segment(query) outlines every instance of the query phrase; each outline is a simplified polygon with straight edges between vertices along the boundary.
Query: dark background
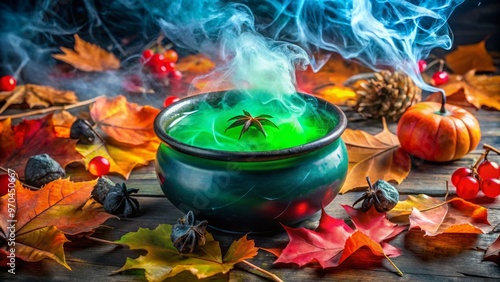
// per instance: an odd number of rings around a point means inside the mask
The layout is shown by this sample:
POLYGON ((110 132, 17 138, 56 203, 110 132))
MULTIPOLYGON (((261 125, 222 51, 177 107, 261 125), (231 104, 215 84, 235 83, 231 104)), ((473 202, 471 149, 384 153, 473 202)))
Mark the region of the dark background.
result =
MULTIPOLYGON (((85 40, 99 42, 101 46, 107 47, 122 59, 138 54, 160 34, 160 30, 153 15, 145 9, 141 1, 69 0, 38 1, 32 0, 9 0, 0 2, 0 36, 13 32, 34 42, 33 46, 22 45, 14 48, 21 48, 31 55, 31 60, 37 62, 41 65, 51 60, 50 54, 57 52, 59 46, 73 46, 73 34, 77 32, 85 40), (50 23, 45 26, 59 27, 58 31, 47 32, 38 28, 37 22, 50 23), (32 55, 42 45, 44 52, 38 58, 32 55)), ((500 53, 499 30, 500 12, 500 0, 467 0, 459 6, 451 16, 449 22, 454 38, 454 46, 476 43, 485 39, 487 49, 494 54, 500 53)), ((12 71, 12 65, 18 64, 15 57, 10 55, 18 51, 9 46, 10 42, 0 41, 0 75, 4 75, 12 71), (10 68, 5 67, 10 64, 10 68)), ((440 50, 434 50, 437 55, 441 55, 446 51, 440 50)), ((143 3, 156 3, 153 1, 146 1, 143 3)), ((257 5, 260 1, 251 1, 257 5)))

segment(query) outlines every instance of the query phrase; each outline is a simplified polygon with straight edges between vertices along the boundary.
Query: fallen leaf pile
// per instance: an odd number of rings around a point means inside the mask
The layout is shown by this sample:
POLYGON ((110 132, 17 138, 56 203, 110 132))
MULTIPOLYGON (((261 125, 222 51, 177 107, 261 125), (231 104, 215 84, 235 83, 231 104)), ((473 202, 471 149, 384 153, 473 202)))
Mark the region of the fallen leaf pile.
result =
POLYGON ((48 154, 63 167, 73 162, 81 161, 82 157, 76 150, 76 140, 58 137, 55 130, 52 118, 52 113, 40 119, 34 120, 25 120, 12 127, 10 118, 0 122, 0 166, 12 169, 18 173, 21 178, 24 174, 24 168, 29 158, 34 155, 43 154, 48 154))
MULTIPOLYGON (((90 200, 92 190, 97 181, 79 182, 72 182, 67 179, 58 179, 36 191, 32 191, 23 187, 20 183, 16 181, 16 189, 15 198, 16 207, 13 212, 10 197, 6 195, 0 198, 0 239, 6 243, 9 238, 9 230, 10 220, 15 217, 15 243, 16 257, 25 261, 34 262, 49 258, 70 269, 65 259, 63 243, 69 242, 65 235, 75 235, 85 233, 91 233, 104 222, 114 216, 104 212, 101 206, 90 200)), ((0 248, 0 261, 10 254, 8 249, 0 248)))
POLYGON ((410 225, 410 229, 415 228, 420 228, 428 236, 434 236, 445 233, 460 233, 479 234, 488 233, 492 228, 488 222, 487 209, 483 207, 460 198, 454 198, 446 202, 440 200, 426 195, 421 194, 417 196, 408 196, 408 199, 399 202, 394 209, 387 213, 390 218, 394 218, 398 221, 408 221, 410 225))
POLYGON ((97 140, 95 144, 88 145, 78 144, 76 148, 84 157, 85 166, 88 167, 88 163, 96 156, 102 156, 106 158, 110 161, 110 172, 114 172, 119 174, 127 179, 134 167, 148 165, 150 161, 154 160, 160 141, 155 135, 153 127, 154 120, 159 111, 158 109, 148 106, 140 106, 136 104, 128 102, 124 96, 118 96, 114 98, 103 98, 96 101, 90 108, 90 114, 97 127, 103 134, 104 141, 97 140))
POLYGON ((395 257, 400 255, 402 251, 385 242, 403 231, 406 227, 393 224, 387 220, 385 213, 379 213, 373 208, 369 211, 365 213, 357 210, 349 206, 343 206, 356 228, 357 229, 353 229, 342 220, 330 216, 323 211, 319 222, 319 226, 314 230, 302 228, 296 228, 284 227, 291 241, 281 253, 275 263, 292 263, 302 266, 316 262, 320 264, 322 268, 326 268, 335 267, 339 265, 355 252, 363 247, 368 247, 375 256, 386 257, 395 257))
POLYGON ((342 136, 343 141, 345 142, 348 150, 349 167, 346 180, 340 192, 341 194, 357 188, 368 187, 364 177, 368 176, 372 179, 379 179, 387 181, 394 181, 400 184, 409 174, 411 167, 411 161, 409 155, 400 148, 400 144, 396 135, 389 131, 385 120, 383 120, 383 129, 380 133, 373 135, 361 130, 346 129, 342 136))
POLYGON ((256 248, 253 240, 248 240, 245 236, 233 242, 226 253, 223 258, 219 244, 210 233, 206 233, 206 244, 193 253, 189 254, 181 254, 174 246, 170 238, 172 230, 172 226, 168 224, 162 224, 153 230, 144 228, 140 228, 137 232, 131 232, 124 235, 116 243, 126 244, 133 250, 146 250, 147 254, 134 259, 128 258, 124 266, 114 273, 132 269, 144 269, 146 277, 148 281, 162 281, 170 277, 175 276, 184 271, 188 271, 199 279, 213 276, 220 273, 227 273, 237 264, 244 260, 252 258, 257 255, 258 248, 256 248))
POLYGON ((30 84, 16 86, 15 90, 0 92, 0 102, 6 101, 0 109, 0 114, 4 112, 10 105, 26 103, 30 108, 37 107, 47 107, 56 104, 70 104, 78 101, 76 94, 72 91, 59 90, 49 86, 30 84))
POLYGON ((60 47, 64 54, 54 54, 53 57, 67 63, 80 70, 87 72, 98 72, 108 70, 116 70, 120 68, 120 62, 114 54, 110 53, 98 46, 82 40, 77 34, 74 35, 75 41, 74 50, 68 48, 60 47))

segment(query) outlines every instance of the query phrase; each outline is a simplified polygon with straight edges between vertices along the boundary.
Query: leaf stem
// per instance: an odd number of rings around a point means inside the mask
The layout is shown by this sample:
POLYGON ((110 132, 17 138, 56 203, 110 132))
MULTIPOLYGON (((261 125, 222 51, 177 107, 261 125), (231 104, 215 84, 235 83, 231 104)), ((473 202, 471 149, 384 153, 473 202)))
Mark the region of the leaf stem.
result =
POLYGON ((398 275, 402 277, 403 276, 403 272, 399 269, 391 259, 384 253, 385 258, 389 261, 389 262, 395 269, 396 270, 398 275))
POLYGON ((8 119, 9 118, 13 119, 25 117, 40 114, 42 114, 59 110, 67 110, 71 109, 76 108, 90 104, 101 98, 102 98, 106 97, 103 95, 94 98, 83 101, 68 105, 59 106, 55 106, 43 109, 35 110, 18 114, 10 115, 0 116, 0 120, 8 119))
POLYGON ((283 280, 279 278, 279 277, 272 273, 255 265, 251 263, 246 260, 243 260, 242 263, 244 263, 256 270, 261 272, 269 277, 272 281, 279 282, 283 282, 283 280))
POLYGON ((111 241, 94 237, 90 236, 85 236, 85 238, 90 240, 102 243, 115 245, 122 246, 127 246, 126 244, 118 243, 111 241))

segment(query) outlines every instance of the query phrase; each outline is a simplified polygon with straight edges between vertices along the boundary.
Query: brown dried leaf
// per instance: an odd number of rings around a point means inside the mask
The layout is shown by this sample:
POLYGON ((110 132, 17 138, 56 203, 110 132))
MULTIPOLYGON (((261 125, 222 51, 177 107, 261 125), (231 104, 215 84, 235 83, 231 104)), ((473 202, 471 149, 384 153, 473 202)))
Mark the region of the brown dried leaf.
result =
POLYGON ((460 46, 458 46, 456 50, 445 56, 445 60, 448 65, 455 73, 460 74, 464 74, 473 69, 479 71, 483 71, 494 72, 496 68, 493 63, 493 58, 488 52, 485 46, 485 40, 475 44, 460 46))
POLYGON ((500 110, 500 76, 475 75, 475 70, 471 70, 464 75, 459 75, 451 76, 449 82, 441 87, 445 92, 447 96, 451 96, 460 91, 463 90, 465 96, 468 102, 477 108, 485 107, 500 110))
POLYGON ((76 34, 74 34, 75 40, 74 50, 68 48, 60 47, 64 54, 54 54, 53 57, 67 63, 80 70, 88 72, 99 72, 109 70, 116 70, 120 68, 120 62, 115 55, 94 44, 84 41, 76 34))
POLYGON ((56 104, 70 104, 78 101, 76 94, 73 91, 61 90, 48 86, 29 84, 16 86, 15 90, 0 92, 0 102, 5 101, 5 103, 0 110, 0 114, 6 110, 11 105, 16 104, 27 103, 31 108, 36 107, 47 107, 56 104))
MULTIPOLYGON (((460 88, 457 92, 452 93, 446 96, 446 103, 458 106, 466 109, 471 112, 477 111, 480 108, 476 107, 477 103, 477 99, 472 96, 467 96, 464 89, 460 88), (469 102, 469 99, 474 102, 469 102)), ((426 101, 430 101, 440 103, 442 102, 442 95, 439 91, 430 95, 426 99, 426 101)))
POLYGON ((400 148, 400 144, 396 135, 390 132, 384 118, 383 122, 384 130, 376 135, 372 135, 366 132, 359 130, 346 129, 342 136, 342 138, 346 144, 348 150, 349 162, 349 168, 346 181, 339 193, 344 193, 357 188, 368 187, 364 177, 368 176, 372 179, 379 179, 389 181, 394 181, 399 184, 408 176, 411 168, 411 163, 409 155, 400 148))

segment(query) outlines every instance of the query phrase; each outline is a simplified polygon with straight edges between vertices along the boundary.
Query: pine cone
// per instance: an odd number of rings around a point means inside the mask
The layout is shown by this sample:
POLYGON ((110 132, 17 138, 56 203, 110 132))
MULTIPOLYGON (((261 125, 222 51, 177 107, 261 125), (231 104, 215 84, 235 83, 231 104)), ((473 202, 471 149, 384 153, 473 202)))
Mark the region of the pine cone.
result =
POLYGON ((386 70, 375 73, 360 74, 352 77, 345 83, 356 92, 356 99, 348 102, 349 106, 365 118, 378 118, 382 117, 391 118, 394 120, 398 119, 410 106, 421 101, 421 96, 422 90, 414 84, 413 80, 407 75, 402 72, 392 72, 386 70))

